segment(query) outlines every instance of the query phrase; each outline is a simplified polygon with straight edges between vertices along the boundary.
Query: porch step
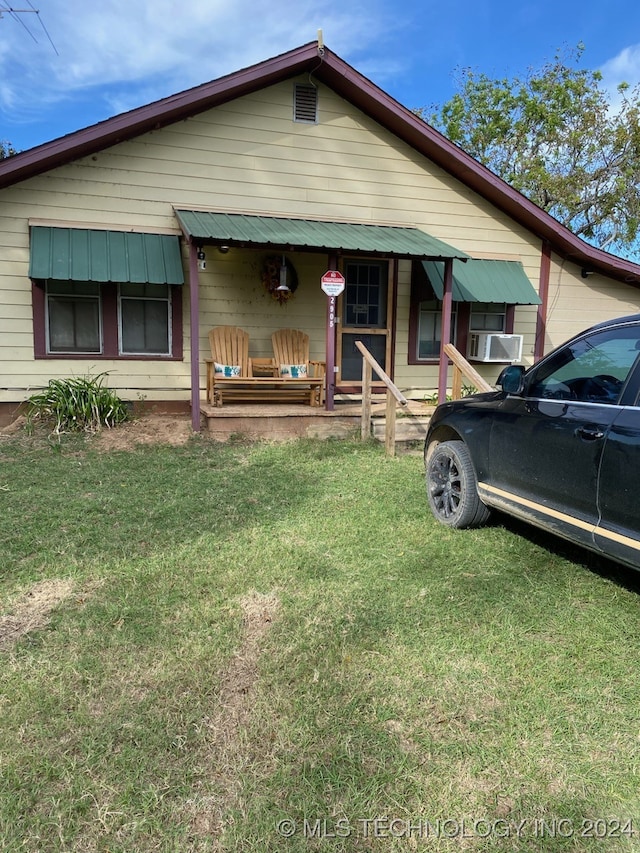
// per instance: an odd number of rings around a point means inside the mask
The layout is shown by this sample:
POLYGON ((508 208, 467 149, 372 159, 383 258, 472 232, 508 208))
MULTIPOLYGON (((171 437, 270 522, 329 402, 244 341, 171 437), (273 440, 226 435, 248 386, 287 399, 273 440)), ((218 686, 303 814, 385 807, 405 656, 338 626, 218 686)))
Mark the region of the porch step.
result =
MULTIPOLYGON (((395 438, 396 442, 414 442, 423 443, 425 439, 428 426, 430 420, 430 416, 413 416, 411 417, 398 417, 396 421, 395 438)), ((386 419, 383 417, 377 417, 372 419, 372 434, 374 438, 381 442, 385 442, 385 435, 386 419)))

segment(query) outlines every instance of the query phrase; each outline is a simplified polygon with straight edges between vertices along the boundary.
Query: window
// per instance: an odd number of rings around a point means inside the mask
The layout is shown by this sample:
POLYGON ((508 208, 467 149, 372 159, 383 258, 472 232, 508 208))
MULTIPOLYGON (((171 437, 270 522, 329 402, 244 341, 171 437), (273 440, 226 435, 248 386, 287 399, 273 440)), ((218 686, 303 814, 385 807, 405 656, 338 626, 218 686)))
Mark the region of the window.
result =
POLYGON ((625 327, 618 329, 608 330, 590 335, 564 347, 548 360, 542 363, 534 375, 533 381, 527 392, 528 396, 548 399, 615 404, 618 400, 624 383, 638 356, 637 327, 625 327))
MULTIPOLYGON (((438 359, 440 354, 441 338, 442 302, 436 299, 420 301, 419 306, 417 344, 417 359, 422 360, 429 360, 438 359)), ((451 320, 452 338, 451 342, 455 344, 457 319, 457 304, 453 303, 451 320)))
POLYGON ((147 354, 170 355, 170 321, 171 297, 168 285, 132 284, 120 284, 119 292, 120 349, 123 354, 147 354))
MULTIPOLYGON (((454 317, 452 315, 452 341, 460 353, 466 353, 470 332, 490 334, 512 334, 514 330, 516 305, 540 305, 540 299, 524 271, 522 264, 516 261, 469 259, 463 262, 459 259, 452 259, 452 296, 454 317)), ((435 313, 444 294, 446 261, 424 260, 412 263, 408 364, 418 364, 439 358, 435 353, 440 334, 435 313)))
POLYGON ((470 331, 481 331, 501 333, 506 331, 506 321, 507 309, 505 303, 481 303, 477 302, 472 304, 469 327, 470 331))
POLYGON ((182 358, 182 288, 164 284, 104 283, 48 280, 44 282, 34 282, 33 293, 35 356, 41 358, 65 357, 142 358, 182 358))
MULTIPOLYGON (((411 297, 409 327, 409 341, 408 364, 418 364, 438 361, 440 355, 442 311, 442 301, 438 299, 422 263, 413 263, 412 268, 411 297)), ((457 346, 460 341, 459 326, 463 326, 465 315, 468 320, 468 312, 466 304, 453 301, 452 305, 451 328, 451 342, 457 346)))
POLYGON ((47 352, 52 353, 98 353, 102 352, 101 341, 101 317, 99 287, 96 283, 48 282, 46 287, 47 339, 47 352))
MULTIPOLYGON (((441 332, 442 302, 442 283, 433 269, 436 265, 420 262, 412 265, 411 295, 410 306, 408 364, 417 364, 439 361, 441 332)), ((470 290, 457 285, 454 278, 453 295, 459 297, 452 302, 451 331, 451 341, 461 353, 466 354, 470 331, 503 334, 513 334, 515 319, 515 304, 499 302, 483 302, 472 300, 470 290)))

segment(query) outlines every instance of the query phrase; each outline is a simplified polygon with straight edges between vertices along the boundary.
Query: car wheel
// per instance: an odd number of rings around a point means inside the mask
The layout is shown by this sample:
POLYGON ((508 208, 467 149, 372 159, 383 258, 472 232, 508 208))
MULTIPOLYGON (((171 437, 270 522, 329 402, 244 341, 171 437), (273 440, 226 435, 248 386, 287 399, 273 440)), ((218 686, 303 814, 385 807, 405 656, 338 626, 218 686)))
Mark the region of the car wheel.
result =
POLYGON ((476 475, 468 448, 462 441, 446 441, 436 445, 426 460, 426 480, 428 501, 433 514, 439 522, 454 528, 464 528, 478 526, 485 523, 491 513, 478 497, 476 475))

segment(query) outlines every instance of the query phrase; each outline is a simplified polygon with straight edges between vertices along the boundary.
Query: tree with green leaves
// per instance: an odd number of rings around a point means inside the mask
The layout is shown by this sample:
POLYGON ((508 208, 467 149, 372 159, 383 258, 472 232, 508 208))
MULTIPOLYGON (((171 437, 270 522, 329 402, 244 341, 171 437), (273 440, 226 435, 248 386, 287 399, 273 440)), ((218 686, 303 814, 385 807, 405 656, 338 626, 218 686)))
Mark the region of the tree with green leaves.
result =
POLYGON ((604 89, 600 72, 578 69, 584 46, 580 44, 570 55, 571 64, 560 54, 537 70, 530 69, 524 78, 493 79, 468 69, 462 71, 457 94, 430 116, 431 123, 455 143, 575 233, 593 245, 630 258, 640 257, 640 86, 619 85, 615 105, 604 89))
POLYGON ((11 145, 11 144, 0 140, 0 160, 7 158, 14 155, 18 153, 11 145))

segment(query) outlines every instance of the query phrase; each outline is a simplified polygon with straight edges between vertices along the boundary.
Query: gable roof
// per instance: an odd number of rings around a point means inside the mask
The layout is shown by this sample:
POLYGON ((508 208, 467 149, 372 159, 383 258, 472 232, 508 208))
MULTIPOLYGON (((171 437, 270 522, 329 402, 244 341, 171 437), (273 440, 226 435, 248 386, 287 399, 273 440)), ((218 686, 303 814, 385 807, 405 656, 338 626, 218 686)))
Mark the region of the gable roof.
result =
POLYGON ((0 189, 126 140, 184 119, 239 97, 304 73, 310 73, 416 150, 476 192, 541 239, 548 241, 557 253, 582 266, 628 283, 640 285, 640 265, 590 246, 544 211, 358 72, 326 47, 319 50, 317 42, 312 42, 268 60, 114 117, 0 161, 0 189))

